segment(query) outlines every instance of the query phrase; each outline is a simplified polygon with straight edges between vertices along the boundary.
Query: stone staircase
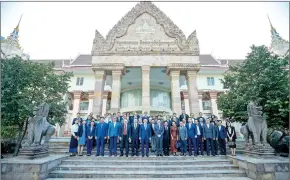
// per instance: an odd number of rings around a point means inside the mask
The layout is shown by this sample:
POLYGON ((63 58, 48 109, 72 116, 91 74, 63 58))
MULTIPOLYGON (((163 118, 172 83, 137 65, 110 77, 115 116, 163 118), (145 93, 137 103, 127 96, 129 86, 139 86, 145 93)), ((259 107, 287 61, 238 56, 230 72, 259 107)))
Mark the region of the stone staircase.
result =
POLYGON ((215 180, 250 180, 246 176, 245 171, 239 169, 238 166, 234 165, 232 161, 223 156, 206 156, 190 157, 188 156, 184 157, 180 156, 158 157, 153 156, 147 157, 113 157, 77 156, 75 157, 69 157, 61 162, 62 163, 51 171, 48 176, 48 180, 52 180, 63 179, 67 180, 71 179, 100 179, 106 180, 110 179, 115 180, 138 180, 136 179, 143 180, 174 180, 172 179, 187 180, 196 179, 203 180, 207 180, 211 179, 215 180))

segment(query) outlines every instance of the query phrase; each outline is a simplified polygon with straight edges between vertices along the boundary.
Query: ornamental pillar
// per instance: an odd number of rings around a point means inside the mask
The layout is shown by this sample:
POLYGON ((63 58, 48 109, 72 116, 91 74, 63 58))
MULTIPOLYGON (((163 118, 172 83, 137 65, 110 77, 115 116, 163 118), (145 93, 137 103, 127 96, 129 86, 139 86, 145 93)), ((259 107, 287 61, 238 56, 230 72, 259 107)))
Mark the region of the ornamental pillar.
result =
POLYGON ((218 107, 217 106, 216 100, 217 102, 217 92, 209 92, 211 100, 211 110, 212 114, 216 115, 219 119, 218 107))
POLYGON ((181 105, 180 88, 180 83, 179 79, 180 75, 180 71, 178 70, 171 70, 169 74, 170 75, 171 83, 171 96, 172 108, 172 112, 177 114, 180 115, 181 113, 181 105))
POLYGON ((147 111, 149 115, 150 113, 150 67, 149 65, 146 65, 142 66, 142 112, 145 113, 143 112, 147 111))
POLYGON ((104 116, 107 112, 106 113, 107 109, 107 103, 108 95, 109 91, 104 91, 103 98, 103 103, 102 112, 102 116, 104 116))
POLYGON ((102 113, 102 99, 104 90, 104 86, 106 77, 106 74, 104 70, 96 70, 94 71, 95 77, 95 85, 94 94, 92 98, 93 98, 93 105, 92 110, 93 114, 97 115, 102 113))
POLYGON ((112 70, 112 89, 111 106, 111 112, 113 113, 117 113, 120 109, 120 98, 121 84, 121 80, 122 70, 112 70))
POLYGON ((94 90, 90 90, 92 91, 88 91, 89 97, 89 104, 88 111, 89 113, 93 112, 93 108, 94 96, 94 90))
POLYGON ((199 103, 198 92, 197 85, 196 81, 197 71, 192 70, 188 70, 186 76, 187 85, 188 89, 188 93, 189 105, 190 113, 194 113, 197 116, 200 111, 199 103))
POLYGON ((190 112, 189 103, 188 91, 183 91, 184 100, 185 112, 188 113, 190 112))
POLYGON ((204 112, 203 111, 202 98, 203 92, 198 92, 198 99, 200 112, 204 112))

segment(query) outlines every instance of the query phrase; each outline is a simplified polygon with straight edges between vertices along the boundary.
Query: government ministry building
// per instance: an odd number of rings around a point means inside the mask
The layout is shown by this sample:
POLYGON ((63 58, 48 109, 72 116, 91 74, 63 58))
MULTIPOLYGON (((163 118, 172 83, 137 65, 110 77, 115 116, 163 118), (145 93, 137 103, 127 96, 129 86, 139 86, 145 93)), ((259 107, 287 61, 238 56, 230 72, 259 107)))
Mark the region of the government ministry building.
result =
MULTIPOLYGON (((149 115, 161 114, 165 112, 168 114, 177 113, 178 116, 184 108, 187 114, 194 113, 197 118, 199 112, 203 112, 204 116, 208 116, 213 114, 221 118, 223 113, 218 109, 216 101, 218 96, 227 91, 221 82, 230 65, 234 65, 244 61, 240 60, 217 59, 210 54, 200 54, 199 42, 197 33, 194 29, 187 38, 183 33, 164 13, 151 2, 140 2, 129 12, 109 31, 107 36, 103 37, 96 29, 91 54, 79 54, 75 59, 53 59, 37 60, 32 58, 31 60, 45 63, 52 61, 56 63, 55 70, 58 74, 67 71, 71 71, 74 75, 71 80, 70 84, 69 93, 65 95, 65 99, 68 103, 67 123, 62 128, 58 127, 58 136, 64 136, 69 135, 73 117, 74 118, 79 112, 84 119, 91 112, 102 115, 107 113, 128 112, 133 112, 142 113, 146 111, 149 115)), ((289 44, 284 40, 277 40, 278 33, 275 35, 272 25, 271 26, 272 39, 271 46, 273 51, 277 50, 279 44, 279 52, 285 53, 284 49, 289 49, 289 44)))

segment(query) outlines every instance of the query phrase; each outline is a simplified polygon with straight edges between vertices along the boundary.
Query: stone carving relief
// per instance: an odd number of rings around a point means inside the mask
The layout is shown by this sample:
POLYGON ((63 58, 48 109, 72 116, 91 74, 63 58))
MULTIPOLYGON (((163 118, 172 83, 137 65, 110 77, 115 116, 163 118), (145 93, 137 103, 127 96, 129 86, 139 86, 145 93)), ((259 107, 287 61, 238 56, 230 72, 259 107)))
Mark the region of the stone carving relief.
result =
POLYGON ((199 42, 196 36, 196 30, 194 30, 194 32, 190 34, 187 40, 188 42, 189 50, 199 54, 199 42))
POLYGON ((153 53, 162 54, 174 54, 199 55, 198 41, 196 36, 189 36, 190 44, 181 30, 161 11, 151 2, 140 2, 117 23, 109 32, 105 40, 96 30, 96 33, 92 53, 94 55, 100 55, 127 54, 155 54, 153 53))

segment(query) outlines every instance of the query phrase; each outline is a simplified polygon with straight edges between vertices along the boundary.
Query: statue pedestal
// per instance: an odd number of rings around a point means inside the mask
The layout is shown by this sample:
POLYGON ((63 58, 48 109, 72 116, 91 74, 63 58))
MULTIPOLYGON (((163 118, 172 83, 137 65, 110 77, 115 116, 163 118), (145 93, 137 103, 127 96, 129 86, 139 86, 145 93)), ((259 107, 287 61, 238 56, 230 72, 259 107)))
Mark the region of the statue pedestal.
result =
POLYGON ((33 146, 27 146, 23 147, 20 151, 19 156, 20 157, 28 159, 32 159, 45 157, 49 155, 48 146, 38 145, 39 146, 35 146, 31 145, 33 146))
POLYGON ((271 156, 275 155, 274 149, 268 144, 262 145, 264 144, 259 144, 255 145, 248 143, 246 144, 245 145, 245 151, 244 151, 246 155, 261 156, 271 156))

